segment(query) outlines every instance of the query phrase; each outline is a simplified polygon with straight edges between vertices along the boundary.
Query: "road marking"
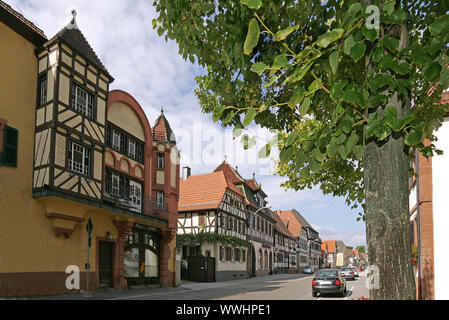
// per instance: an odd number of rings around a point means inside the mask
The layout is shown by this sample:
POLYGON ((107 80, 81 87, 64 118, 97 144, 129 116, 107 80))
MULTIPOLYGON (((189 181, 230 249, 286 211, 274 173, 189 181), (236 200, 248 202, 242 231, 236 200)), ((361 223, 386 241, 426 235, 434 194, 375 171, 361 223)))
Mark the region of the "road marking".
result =
MULTIPOLYGON (((355 286, 351 287, 350 292, 351 292, 351 296, 354 288, 354 287, 355 286)), ((346 300, 348 300, 350 296, 349 294, 345 299, 346 300)))

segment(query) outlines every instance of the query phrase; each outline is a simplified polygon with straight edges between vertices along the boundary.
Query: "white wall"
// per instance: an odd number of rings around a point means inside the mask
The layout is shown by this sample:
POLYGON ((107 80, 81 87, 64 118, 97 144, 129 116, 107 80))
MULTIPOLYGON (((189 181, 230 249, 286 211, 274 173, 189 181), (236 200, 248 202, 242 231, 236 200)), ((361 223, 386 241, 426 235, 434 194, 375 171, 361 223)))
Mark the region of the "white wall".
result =
POLYGON ((447 251, 447 243, 449 243, 449 234, 447 230, 449 226, 449 198, 448 194, 449 190, 449 119, 446 119, 443 124, 436 133, 438 139, 435 143, 436 147, 444 151, 444 154, 440 156, 433 156, 432 161, 433 208, 434 244, 434 263, 435 277, 434 281, 435 289, 435 299, 449 299, 449 278, 447 274, 449 263, 449 255, 447 251))

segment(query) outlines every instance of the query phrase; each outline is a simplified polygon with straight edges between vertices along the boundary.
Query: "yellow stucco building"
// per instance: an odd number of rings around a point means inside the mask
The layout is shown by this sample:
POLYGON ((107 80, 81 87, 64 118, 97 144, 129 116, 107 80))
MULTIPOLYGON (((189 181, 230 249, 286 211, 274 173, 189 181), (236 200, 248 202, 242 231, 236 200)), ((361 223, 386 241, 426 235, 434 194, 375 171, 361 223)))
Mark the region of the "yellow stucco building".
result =
POLYGON ((88 270, 90 290, 110 287, 122 290, 132 285, 158 284, 164 287, 175 285, 175 248, 179 171, 179 152, 169 124, 162 112, 152 130, 142 109, 136 100, 125 92, 118 90, 109 91, 109 84, 114 80, 77 27, 75 19, 49 40, 42 31, 4 2, 0 1, 0 207, 0 296, 26 296, 56 294, 86 290, 88 270), (80 289, 74 280, 67 285, 66 280, 78 268, 80 272, 80 289), (86 227, 89 220, 93 226, 89 248, 86 227), (89 249, 89 265, 86 264, 89 249))

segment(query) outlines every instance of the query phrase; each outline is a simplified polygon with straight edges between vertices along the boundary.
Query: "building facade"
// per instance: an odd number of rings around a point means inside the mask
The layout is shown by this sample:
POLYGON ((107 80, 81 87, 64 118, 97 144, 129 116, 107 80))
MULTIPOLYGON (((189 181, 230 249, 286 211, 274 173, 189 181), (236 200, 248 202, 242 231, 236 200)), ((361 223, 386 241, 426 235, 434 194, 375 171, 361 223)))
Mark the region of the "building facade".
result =
POLYGON ((246 211, 244 201, 244 197, 233 184, 228 183, 222 170, 207 174, 188 176, 180 181, 180 192, 178 226, 178 237, 185 240, 178 248, 182 253, 182 265, 189 273, 198 271, 192 270, 193 265, 189 263, 189 256, 203 256, 213 258, 215 264, 213 281, 223 281, 249 277, 247 266, 248 251, 246 211))
POLYGON ((252 179, 245 179, 239 174, 237 170, 233 167, 225 160, 214 171, 223 171, 228 183, 234 185, 244 197, 244 202, 246 210, 248 228, 247 239, 252 246, 249 250, 248 271, 251 276, 262 276, 272 273, 273 269, 273 233, 275 221, 271 217, 268 211, 266 197, 268 197, 257 182, 254 175, 252 179))
POLYGON ((297 266, 296 241, 295 237, 291 234, 286 225, 281 221, 279 210, 275 212, 270 210, 271 216, 276 222, 274 229, 273 245, 274 247, 274 273, 297 273, 297 266))
MULTIPOLYGON (((412 243, 417 253, 417 260, 414 269, 418 298, 427 300, 432 299, 449 299, 447 288, 448 282, 445 273, 449 260, 445 245, 448 240, 447 225, 449 225, 449 217, 446 212, 449 205, 446 193, 449 176, 448 162, 449 146, 449 116, 446 115, 441 126, 434 134, 438 139, 434 143, 437 148, 443 151, 442 155, 427 158, 415 151, 415 159, 411 163, 419 177, 410 179, 409 186, 410 194, 409 198, 410 216, 412 235, 412 243)), ((449 104, 449 91, 443 92, 441 104, 449 104)))
MULTIPOLYGON (((156 186, 152 182, 154 140, 144 112, 133 98, 124 92, 109 92, 109 84, 114 80, 93 50, 77 26, 74 16, 70 23, 48 41, 44 33, 5 3, 0 0, 0 43, 7 43, 0 55, 2 71, 0 77, 3 99, 0 109, 0 140, 4 142, 0 147, 0 203, 2 207, 0 242, 9 244, 0 250, 0 296, 46 295, 77 292, 85 289, 88 273, 90 291, 105 287, 123 289, 133 284, 158 283, 161 287, 174 285, 178 179, 175 171, 168 169, 164 187, 170 192, 165 201, 171 205, 163 212, 150 206, 146 200, 156 186), (80 289, 65 286, 70 270, 80 273, 80 289), (128 252, 146 247, 153 254, 144 255, 130 264, 128 252), (117 151, 111 131, 112 127, 123 135, 124 148, 117 151), (93 225, 89 247, 86 226, 89 221, 93 225), (132 268, 134 275, 139 271, 133 280, 127 274, 132 268)), ((164 141, 164 146, 179 156, 174 142, 164 141)))
POLYGON ((326 254, 325 259, 326 259, 325 264, 325 268, 336 268, 337 266, 337 261, 338 251, 337 244, 335 240, 330 240, 326 241, 322 241, 322 245, 320 249, 325 250, 326 254))

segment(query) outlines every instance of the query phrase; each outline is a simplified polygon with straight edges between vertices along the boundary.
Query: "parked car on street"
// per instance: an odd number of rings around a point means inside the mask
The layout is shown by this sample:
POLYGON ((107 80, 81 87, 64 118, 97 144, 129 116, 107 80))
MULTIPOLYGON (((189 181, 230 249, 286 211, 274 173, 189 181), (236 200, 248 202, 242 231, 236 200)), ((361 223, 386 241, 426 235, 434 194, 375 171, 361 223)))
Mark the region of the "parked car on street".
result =
POLYGON ((355 277, 359 278, 357 277, 359 277, 359 273, 357 267, 353 267, 352 269, 353 269, 355 277))
POLYGON ((338 269, 320 269, 315 276, 312 281, 312 296, 316 297, 319 292, 320 296, 323 293, 336 293, 340 295, 340 296, 344 296, 346 292, 346 282, 344 278, 338 269))
POLYGON ((341 273, 345 279, 355 280, 355 276, 354 271, 352 267, 342 267, 341 269, 341 273))
POLYGON ((313 267, 308 265, 304 267, 303 272, 305 274, 312 274, 314 273, 313 268, 313 267))

